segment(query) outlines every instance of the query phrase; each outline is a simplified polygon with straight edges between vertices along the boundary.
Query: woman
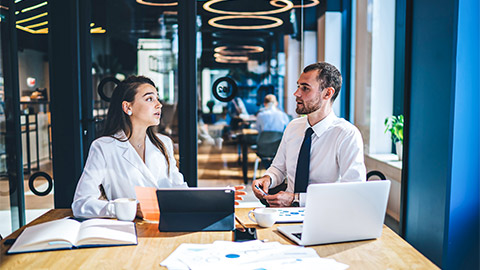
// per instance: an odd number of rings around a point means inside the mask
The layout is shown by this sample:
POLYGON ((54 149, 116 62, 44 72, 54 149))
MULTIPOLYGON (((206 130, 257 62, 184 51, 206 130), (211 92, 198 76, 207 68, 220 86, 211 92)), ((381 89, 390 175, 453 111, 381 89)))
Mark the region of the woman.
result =
POLYGON ((158 100, 157 91, 152 80, 142 76, 131 76, 119 84, 115 89, 111 98, 105 129, 103 136, 94 141, 91 146, 86 164, 77 186, 72 207, 74 217, 115 217, 114 207, 112 202, 102 199, 103 195, 110 200, 118 198, 136 198, 134 186, 165 188, 182 188, 187 187, 182 175, 178 170, 174 157, 172 141, 166 136, 154 133, 154 129, 160 122, 162 104, 158 100))

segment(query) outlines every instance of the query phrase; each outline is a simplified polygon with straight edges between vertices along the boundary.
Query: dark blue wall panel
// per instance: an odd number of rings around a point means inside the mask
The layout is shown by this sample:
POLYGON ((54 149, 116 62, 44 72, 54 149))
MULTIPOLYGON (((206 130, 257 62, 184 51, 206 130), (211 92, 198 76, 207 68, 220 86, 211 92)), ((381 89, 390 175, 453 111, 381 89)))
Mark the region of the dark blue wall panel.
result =
POLYGON ((456 25, 454 21, 456 17, 454 1, 442 0, 436 1, 433 9, 432 2, 427 0, 413 0, 411 68, 410 133, 409 159, 408 164, 408 185, 405 224, 405 239, 437 265, 441 265, 446 207, 446 194, 450 176, 450 149, 452 120, 450 116, 453 108, 452 100, 454 91, 455 57, 454 51, 456 44, 455 39, 456 25))
POLYGON ((457 46, 455 99, 453 131, 452 157, 449 213, 448 234, 444 249, 444 257, 442 265, 444 269, 479 269, 479 234, 480 226, 479 222, 480 208, 479 194, 480 168, 479 158, 480 146, 479 120, 480 90, 479 78, 480 74, 479 63, 480 56, 479 31, 479 0, 460 0, 458 7, 458 28, 457 33, 458 41, 457 46))
POLYGON ((445 269, 478 269, 479 216, 479 137, 479 47, 479 11, 478 0, 436 1, 434 5, 428 0, 412 0, 411 29, 411 85, 409 136, 410 140, 408 166, 408 187, 405 208, 405 239, 435 263, 445 269))

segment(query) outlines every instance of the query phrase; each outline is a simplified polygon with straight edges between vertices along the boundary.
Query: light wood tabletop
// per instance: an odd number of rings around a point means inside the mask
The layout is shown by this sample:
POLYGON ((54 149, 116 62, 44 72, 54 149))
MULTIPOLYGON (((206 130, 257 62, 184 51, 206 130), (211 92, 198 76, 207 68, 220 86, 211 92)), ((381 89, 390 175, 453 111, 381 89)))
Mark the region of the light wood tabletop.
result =
MULTIPOLYGON (((211 243, 217 240, 232 241, 233 237, 233 232, 208 232, 176 233, 158 232, 158 223, 147 223, 136 219, 136 224, 138 236, 138 246, 130 246, 89 248, 7 255, 6 252, 10 246, 4 244, 6 239, 16 238, 26 226, 19 229, 1 241, 0 265, 1 269, 89 269, 144 269, 161 268, 160 263, 182 243, 211 243)), ((339 262, 349 265, 351 269, 437 269, 439 268, 385 225, 380 239, 312 246, 320 257, 332 258, 339 262)), ((261 228, 253 224, 247 217, 249 209, 245 208, 236 208, 236 215, 249 227, 256 227, 258 239, 266 239, 284 244, 294 244, 278 232, 275 225, 271 228, 261 228)), ((73 215, 70 209, 53 209, 27 225, 29 226, 73 215)))

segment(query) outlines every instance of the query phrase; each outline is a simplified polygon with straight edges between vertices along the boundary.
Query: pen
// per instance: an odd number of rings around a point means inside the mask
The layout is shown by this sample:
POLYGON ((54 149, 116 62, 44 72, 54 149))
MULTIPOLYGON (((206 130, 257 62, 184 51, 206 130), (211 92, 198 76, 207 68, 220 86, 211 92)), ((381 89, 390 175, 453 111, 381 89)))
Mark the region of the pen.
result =
POLYGON ((237 216, 235 216, 235 220, 243 227, 243 230, 240 231, 244 232, 248 229, 247 228, 241 221, 237 216))
POLYGON ((267 196, 268 194, 257 185, 255 185, 255 188, 259 190, 262 194, 263 196, 267 196))

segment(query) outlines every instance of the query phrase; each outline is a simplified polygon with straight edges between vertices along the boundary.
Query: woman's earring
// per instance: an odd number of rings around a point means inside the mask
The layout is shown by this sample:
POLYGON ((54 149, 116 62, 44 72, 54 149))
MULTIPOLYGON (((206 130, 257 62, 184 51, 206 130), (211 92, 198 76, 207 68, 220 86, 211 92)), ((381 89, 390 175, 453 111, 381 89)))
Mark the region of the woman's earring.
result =
POLYGON ((130 117, 132 115, 132 111, 128 111, 127 113, 130 117))

